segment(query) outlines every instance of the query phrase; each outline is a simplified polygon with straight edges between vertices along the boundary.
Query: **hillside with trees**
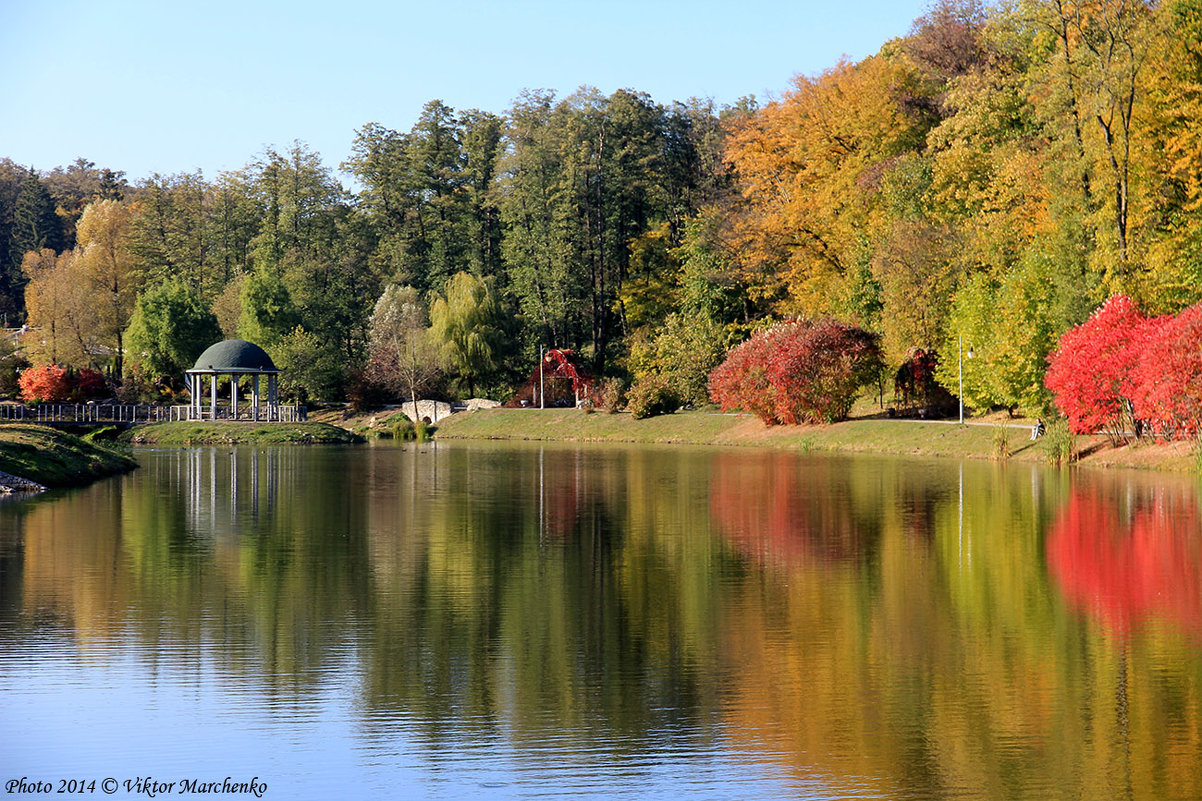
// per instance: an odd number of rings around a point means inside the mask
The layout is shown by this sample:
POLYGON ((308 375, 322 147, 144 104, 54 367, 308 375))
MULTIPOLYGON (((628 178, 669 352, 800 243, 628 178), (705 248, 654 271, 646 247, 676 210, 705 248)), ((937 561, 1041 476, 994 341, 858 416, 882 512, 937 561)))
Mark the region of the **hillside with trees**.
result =
MULTIPOLYGON (((992 5, 973 0, 943 0, 872 56, 795 79, 777 100, 718 107, 707 101, 660 102, 637 90, 523 91, 506 110, 457 110, 432 99, 408 132, 368 122, 356 131, 346 163, 331 165, 301 142, 261 153, 236 172, 153 175, 136 181, 82 159, 46 171, 0 159, 0 312, 10 328, 27 323, 21 354, 28 362, 102 371, 115 391, 160 399, 182 389, 179 368, 217 332, 259 342, 287 372, 286 389, 293 397, 370 403, 426 393, 507 395, 546 347, 573 349, 598 377, 657 387, 688 403, 705 401, 706 378, 730 349, 780 322, 831 320, 870 333, 888 372, 917 352, 954 354, 962 342, 976 354, 963 365, 965 400, 974 407, 1041 411, 1053 401, 1044 377, 1061 337, 1114 295, 1123 295, 1149 317, 1183 313, 1202 298, 1202 1, 1020 0, 992 5)), ((934 367, 941 385, 959 390, 955 358, 934 367)))

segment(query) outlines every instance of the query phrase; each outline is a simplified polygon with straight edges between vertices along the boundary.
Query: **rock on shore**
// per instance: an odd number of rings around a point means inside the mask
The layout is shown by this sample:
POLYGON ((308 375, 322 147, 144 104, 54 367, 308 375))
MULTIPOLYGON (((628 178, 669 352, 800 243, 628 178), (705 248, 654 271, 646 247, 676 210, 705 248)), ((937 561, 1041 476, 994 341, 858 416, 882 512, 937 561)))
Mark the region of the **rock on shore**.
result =
POLYGON ((6 494, 17 493, 37 493, 46 491, 46 487, 28 479, 5 472, 0 471, 0 493, 6 494))

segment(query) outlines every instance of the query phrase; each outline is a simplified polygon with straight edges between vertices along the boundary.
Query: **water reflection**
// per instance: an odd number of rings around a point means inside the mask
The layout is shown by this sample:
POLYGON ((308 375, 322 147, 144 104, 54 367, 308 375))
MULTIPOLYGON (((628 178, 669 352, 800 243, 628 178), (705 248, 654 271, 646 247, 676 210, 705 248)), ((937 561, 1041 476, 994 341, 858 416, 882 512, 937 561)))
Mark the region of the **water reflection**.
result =
POLYGON ((1053 527, 1047 545, 1048 568, 1065 596, 1075 607, 1100 620, 1108 630, 1122 636, 1147 621, 1168 621, 1196 635, 1202 634, 1202 529, 1196 493, 1191 487, 1155 485, 1140 487, 1097 479, 1073 487, 1065 507, 1053 527))
MULTIPOLYGON (((56 681, 83 688, 70 701, 121 720, 120 699, 146 689, 175 716, 198 717, 219 697, 223 722, 206 737, 222 771, 258 763, 276 748, 355 786, 424 786, 433 797, 489 787, 489 795, 671 793, 691 779, 690 794, 749 797, 874 795, 893 798, 1202 797, 1202 660, 1196 635, 1199 619, 1197 494, 1193 486, 1132 478, 1076 481, 1029 466, 825 458, 735 451, 428 445, 408 448, 202 449, 143 453, 143 469, 117 480, 0 509, 0 696, 13 711, 43 703, 56 681), (1127 636, 1105 637, 1080 609, 1127 636)), ((111 748, 65 712, 61 722, 0 715, 2 739, 26 744, 7 763, 38 768, 38 746, 115 759, 111 748)), ((147 759, 176 759, 151 741, 147 759)))

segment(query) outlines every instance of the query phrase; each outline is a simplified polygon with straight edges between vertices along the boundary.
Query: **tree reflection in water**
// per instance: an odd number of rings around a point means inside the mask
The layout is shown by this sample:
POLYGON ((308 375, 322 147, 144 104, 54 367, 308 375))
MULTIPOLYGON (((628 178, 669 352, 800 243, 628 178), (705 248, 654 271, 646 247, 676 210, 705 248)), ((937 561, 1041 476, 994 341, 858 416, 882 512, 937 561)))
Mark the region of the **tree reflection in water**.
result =
POLYGON ((1196 493, 1189 489, 1154 485, 1140 488, 1123 487, 1119 493, 1096 482, 1086 486, 1074 486, 1065 507, 1052 528, 1046 545, 1049 570, 1069 603, 1101 621, 1108 630, 1123 637, 1150 620, 1169 621, 1197 636, 1202 634, 1202 520, 1199 515, 1196 493))

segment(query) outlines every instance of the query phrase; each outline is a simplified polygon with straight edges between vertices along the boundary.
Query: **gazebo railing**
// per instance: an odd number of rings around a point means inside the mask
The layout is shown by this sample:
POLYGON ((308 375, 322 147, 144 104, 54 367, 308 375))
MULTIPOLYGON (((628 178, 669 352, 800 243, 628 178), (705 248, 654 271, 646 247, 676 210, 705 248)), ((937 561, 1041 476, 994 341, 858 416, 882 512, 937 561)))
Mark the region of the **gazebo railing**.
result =
POLYGON ((206 404, 199 407, 188 405, 171 407, 176 416, 171 419, 186 420, 213 420, 263 422, 303 422, 307 420, 307 408, 302 405, 260 405, 256 416, 255 407, 248 405, 238 405, 235 415, 231 406, 225 405, 218 405, 215 410, 211 405, 206 404))

